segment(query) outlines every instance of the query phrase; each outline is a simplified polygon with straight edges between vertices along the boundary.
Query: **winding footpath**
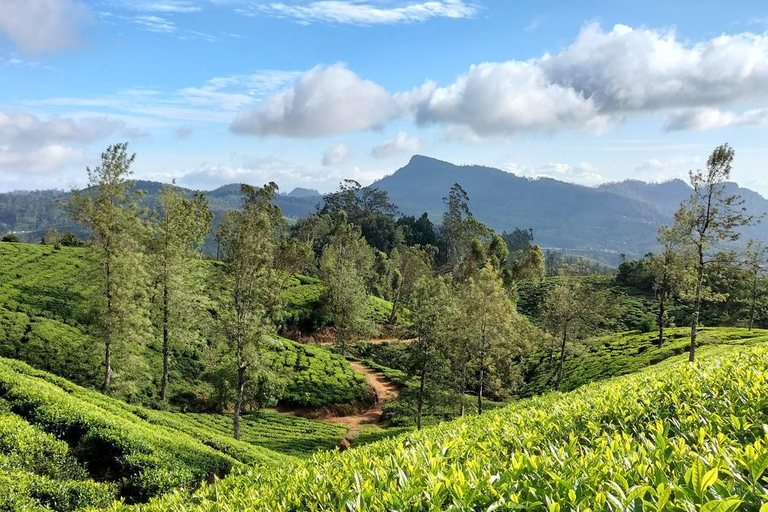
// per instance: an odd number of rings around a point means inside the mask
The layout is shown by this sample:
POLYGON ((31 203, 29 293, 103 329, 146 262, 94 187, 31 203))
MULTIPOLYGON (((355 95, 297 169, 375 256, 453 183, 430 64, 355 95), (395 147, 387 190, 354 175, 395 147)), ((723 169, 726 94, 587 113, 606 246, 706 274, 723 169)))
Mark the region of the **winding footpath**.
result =
POLYGON ((362 428, 368 425, 378 425, 383 415, 383 405, 397 398, 399 392, 397 386, 381 372, 375 371, 360 363, 354 361, 349 363, 353 370, 365 375, 367 383, 374 393, 376 401, 374 405, 360 414, 351 416, 330 417, 323 420, 323 421, 348 427, 347 432, 340 445, 342 449, 348 448, 353 440, 357 438, 362 428))

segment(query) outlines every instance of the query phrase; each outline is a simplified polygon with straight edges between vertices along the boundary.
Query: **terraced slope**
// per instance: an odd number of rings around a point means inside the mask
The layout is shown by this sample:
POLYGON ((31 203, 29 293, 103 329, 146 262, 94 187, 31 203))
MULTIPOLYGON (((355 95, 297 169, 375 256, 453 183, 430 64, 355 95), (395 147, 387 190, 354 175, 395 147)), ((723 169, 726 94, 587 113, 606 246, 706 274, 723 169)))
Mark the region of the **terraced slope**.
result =
POLYGON ((589 510, 758 511, 768 498, 768 348, 763 344, 753 348, 720 346, 700 351, 704 357, 696 364, 672 360, 639 373, 591 384, 569 393, 554 393, 521 401, 509 407, 340 453, 322 454, 305 463, 268 473, 248 472, 200 489, 192 498, 181 491, 141 507, 141 511, 241 510, 360 510, 371 511, 484 510, 585 511, 589 510))
MULTIPOLYGON (((84 249, 27 244, 0 243, 0 356, 22 360, 36 367, 67 378, 83 386, 98 388, 101 377, 101 350, 87 333, 90 320, 87 302, 89 292, 85 285, 88 263, 84 249)), ((318 407, 340 403, 369 402, 373 399, 362 375, 353 372, 344 358, 319 347, 308 346, 278 337, 266 353, 271 357, 273 370, 290 379, 282 403, 294 405, 318 407)), ((210 391, 201 377, 205 370, 201 363, 200 352, 191 351, 175 354, 170 387, 171 402, 194 407, 205 401, 205 394, 210 391)), ((149 340, 140 356, 145 366, 156 371, 122 389, 117 385, 116 396, 134 401, 144 401, 159 389, 161 350, 158 340, 149 340)), ((119 373, 121 362, 118 357, 114 364, 119 373)))

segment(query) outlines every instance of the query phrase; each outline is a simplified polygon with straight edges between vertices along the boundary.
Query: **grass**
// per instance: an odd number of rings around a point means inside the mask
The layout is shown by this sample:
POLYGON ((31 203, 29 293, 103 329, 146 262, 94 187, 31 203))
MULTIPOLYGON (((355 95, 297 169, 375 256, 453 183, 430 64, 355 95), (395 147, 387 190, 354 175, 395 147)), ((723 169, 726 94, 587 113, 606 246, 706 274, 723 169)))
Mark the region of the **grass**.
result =
POLYGON ((720 346, 694 365, 682 361, 682 356, 639 373, 595 383, 568 393, 553 393, 521 401, 503 409, 369 444, 348 452, 317 455, 312 461, 269 473, 251 472, 232 476, 191 495, 179 491, 142 507, 141 511, 244 510, 344 510, 511 510, 556 511, 575 510, 757 511, 768 499, 768 439, 763 426, 768 423, 768 348, 763 344, 757 347, 720 346))

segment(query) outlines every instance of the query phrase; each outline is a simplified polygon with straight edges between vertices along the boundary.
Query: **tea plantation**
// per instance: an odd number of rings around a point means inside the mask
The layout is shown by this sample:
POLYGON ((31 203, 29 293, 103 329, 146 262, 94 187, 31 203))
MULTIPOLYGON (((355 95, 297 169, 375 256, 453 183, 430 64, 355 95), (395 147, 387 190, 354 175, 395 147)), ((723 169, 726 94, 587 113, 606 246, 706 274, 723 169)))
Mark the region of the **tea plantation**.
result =
POLYGON ((554 393, 521 401, 509 407, 339 453, 325 453, 289 468, 265 472, 256 470, 226 478, 213 486, 204 486, 191 496, 181 490, 140 507, 141 511, 229 510, 306 511, 335 510, 398 511, 457 510, 623 511, 627 510, 676 511, 765 511, 768 494, 768 346, 753 347, 719 347, 701 350, 701 360, 691 365, 680 358, 635 374, 588 385, 568 393, 554 393))
MULTIPOLYGON (((101 351, 87 333, 90 320, 88 316, 86 278, 88 266, 84 249, 28 244, 1 243, 0 248, 0 356, 22 360, 38 368, 69 379, 83 386, 98 387, 101 376, 101 351)), ((265 353, 271 360, 270 366, 279 374, 290 377, 282 400, 285 404, 316 407, 344 403, 367 402, 372 399, 364 377, 353 372, 345 359, 322 348, 300 344, 283 338, 276 338, 265 353)), ((171 402, 181 402, 187 408, 202 407, 209 389, 201 378, 203 371, 200 352, 188 351, 176 355, 171 380, 171 402)), ((145 387, 116 392, 117 396, 136 402, 143 402, 159 388, 159 372, 139 384, 145 387)), ((160 347, 151 341, 140 356, 148 368, 160 369, 160 347)))
POLYGON ((109 398, 17 361, 0 358, 0 510, 19 510, 28 505, 35 504, 54 510, 70 510, 87 505, 104 506, 119 497, 129 502, 145 500, 173 489, 197 487, 204 479, 224 476, 234 468, 277 468, 316 452, 335 448, 345 433, 343 427, 266 412, 253 413, 244 417, 242 442, 231 438, 231 416, 224 415, 183 414, 149 410, 109 398))

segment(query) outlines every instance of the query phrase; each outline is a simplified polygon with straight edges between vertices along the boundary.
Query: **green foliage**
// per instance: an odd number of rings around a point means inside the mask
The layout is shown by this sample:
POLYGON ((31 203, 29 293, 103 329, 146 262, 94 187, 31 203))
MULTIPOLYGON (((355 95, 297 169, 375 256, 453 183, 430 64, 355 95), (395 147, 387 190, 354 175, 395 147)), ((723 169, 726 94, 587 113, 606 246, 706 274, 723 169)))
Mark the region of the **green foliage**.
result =
POLYGON ((556 393, 521 402, 501 410, 390 439, 339 454, 322 454, 309 463, 269 473, 251 471, 200 489, 193 497, 177 492, 148 505, 142 510, 215 510, 223 505, 232 510, 450 510, 522 509, 527 510, 662 510, 679 511, 708 510, 757 510, 768 498, 768 439, 762 427, 768 420, 768 349, 762 348, 733 351, 697 364, 672 364, 636 375, 588 386, 566 395, 556 393))
MULTIPOLYGON (((84 283, 88 267, 85 249, 64 247, 57 251, 53 247, 36 244, 0 244, 0 356, 20 359, 38 368, 52 372, 87 387, 100 386, 100 351, 96 341, 86 331, 90 318, 87 305, 89 292, 84 283)), ((364 380, 353 373, 344 359, 320 347, 313 347, 282 340, 278 345, 269 346, 265 352, 267 364, 275 374, 286 376, 290 381, 280 402, 287 404, 324 406, 359 400, 368 400, 369 392, 364 380), (299 358, 308 364, 296 365, 299 358)), ((175 350, 169 388, 169 400, 172 405, 187 410, 204 410, 211 400, 212 389, 205 379, 208 368, 203 347, 193 347, 180 351, 175 350)), ((148 379, 144 373, 133 376, 128 371, 118 373, 114 382, 115 396, 135 402, 154 404, 161 377, 162 345, 158 343, 144 347, 139 359, 140 366, 159 369, 148 379)), ((307 284, 290 288, 289 292, 322 285, 316 279, 302 276, 297 280, 307 284)), ((386 317, 386 307, 381 307, 380 318, 386 317)))
POLYGON ((279 343, 272 348, 275 354, 271 357, 273 371, 288 373, 291 377, 282 396, 281 402, 295 405, 315 407, 337 404, 362 402, 367 403, 371 401, 371 395, 364 376, 353 371, 344 358, 319 347, 297 343, 283 338, 278 338, 279 343))
POLYGON ((129 405, 75 385, 66 380, 32 368, 18 361, 0 359, 0 409, 14 414, 4 418, 0 432, 0 455, 16 460, 15 466, 45 478, 63 481, 61 491, 77 492, 81 482, 93 491, 97 504, 104 501, 94 493, 100 488, 111 496, 116 493, 130 501, 141 501, 176 488, 193 488, 210 475, 222 476, 242 463, 275 465, 284 462, 284 457, 265 449, 216 436, 185 433, 187 429, 156 420, 164 414, 129 405), (111 483, 94 486, 86 478, 111 483))
MULTIPOLYGON (((683 327, 666 329, 664 343, 660 348, 657 342, 657 333, 653 332, 630 331, 608 334, 583 340, 579 353, 574 357, 567 358, 564 365, 564 373, 561 389, 567 391, 592 382, 612 377, 636 372, 681 354, 687 350, 690 328, 683 327)), ((522 362, 525 385, 520 390, 520 396, 530 396, 541 394, 554 389, 558 368, 557 347, 542 347, 538 352, 525 358, 522 362)), ((702 327, 700 331, 700 344, 707 346, 751 345, 764 341, 768 335, 767 330, 757 330, 749 331, 743 328, 714 328, 702 327)))

